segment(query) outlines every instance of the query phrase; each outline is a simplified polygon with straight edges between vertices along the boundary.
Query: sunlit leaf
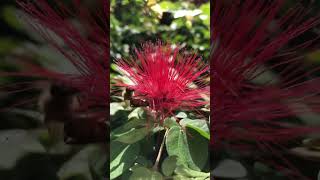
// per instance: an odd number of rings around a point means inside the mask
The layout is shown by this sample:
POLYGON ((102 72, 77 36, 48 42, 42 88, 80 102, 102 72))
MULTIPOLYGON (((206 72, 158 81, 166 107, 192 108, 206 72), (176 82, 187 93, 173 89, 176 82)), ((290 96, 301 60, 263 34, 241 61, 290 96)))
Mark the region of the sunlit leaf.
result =
POLYGON ((164 180, 163 176, 158 172, 156 171, 150 170, 144 167, 138 167, 134 169, 132 174, 129 179, 130 180, 164 180))
POLYGON ((175 171, 176 174, 181 176, 185 178, 185 179, 189 179, 189 178, 200 180, 204 180, 210 177, 210 173, 200 172, 202 171, 196 171, 186 167, 182 165, 181 165, 177 167, 175 171))
POLYGON ((208 122, 204 120, 198 119, 194 119, 194 120, 186 118, 180 121, 180 124, 183 126, 188 127, 195 130, 196 131, 200 134, 207 139, 210 139, 210 134, 208 124, 208 122))
POLYGON ((166 148, 169 156, 177 156, 179 161, 182 163, 195 170, 200 171, 200 168, 194 163, 190 153, 189 146, 188 144, 186 135, 184 131, 178 126, 172 126, 174 127, 170 128, 166 139, 166 148))
POLYGON ((177 157, 175 156, 168 156, 163 162, 161 166, 162 173, 166 176, 168 176, 172 175, 177 166, 177 157))
POLYGON ((121 175, 124 171, 128 170, 133 164, 137 158, 140 150, 140 146, 137 144, 129 144, 131 145, 120 143, 121 142, 112 141, 110 147, 111 147, 110 158, 110 179, 114 179, 121 175))
POLYGON ((117 128, 111 132, 111 139, 121 142, 131 144, 141 140, 149 133, 149 129, 145 126, 145 121, 143 121, 135 118, 129 121, 125 124, 117 128))

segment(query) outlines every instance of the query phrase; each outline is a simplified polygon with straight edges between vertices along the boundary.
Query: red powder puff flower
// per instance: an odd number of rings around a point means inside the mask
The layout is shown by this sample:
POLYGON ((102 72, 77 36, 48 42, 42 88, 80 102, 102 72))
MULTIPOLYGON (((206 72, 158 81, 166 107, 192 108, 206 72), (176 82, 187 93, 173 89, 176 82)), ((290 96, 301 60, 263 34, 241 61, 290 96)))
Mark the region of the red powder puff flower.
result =
POLYGON ((320 17, 306 18, 309 13, 300 3, 293 7, 283 14, 285 0, 266 1, 262 0, 226 1, 213 1, 211 21, 212 44, 211 65, 211 130, 211 146, 213 150, 221 148, 223 144, 233 145, 238 148, 253 148, 258 147, 271 153, 270 145, 277 146, 284 142, 311 132, 316 129, 298 125, 288 124, 288 118, 310 111, 320 112, 319 102, 320 78, 312 78, 311 74, 317 69, 307 71, 303 64, 303 57, 301 53, 312 50, 313 46, 318 39, 317 35, 312 39, 301 42, 301 36, 320 23, 320 17))
POLYGON ((157 117, 162 121, 166 117, 172 115, 173 111, 180 109, 193 109, 201 106, 205 104, 204 95, 208 95, 208 89, 201 76, 208 72, 209 68, 202 60, 195 55, 188 55, 184 52, 180 51, 178 47, 173 48, 169 45, 155 44, 147 43, 142 46, 142 50, 136 50, 136 56, 129 59, 125 59, 117 60, 116 63, 125 76, 131 80, 131 83, 121 84, 134 92, 134 98, 141 100, 146 102, 152 111, 156 112, 157 117))
POLYGON ((31 18, 26 18, 30 26, 37 32, 52 46, 62 54, 74 65, 78 72, 74 74, 66 74, 52 71, 26 61, 22 59, 24 66, 27 70, 17 73, 9 73, 10 76, 17 76, 36 77, 48 79, 54 84, 51 88, 51 101, 47 103, 45 108, 47 121, 53 118, 58 119, 65 122, 65 128, 67 135, 71 136, 75 142, 106 141, 107 134, 106 129, 106 120, 109 108, 109 79, 108 81, 109 73, 109 18, 109 1, 103 0, 94 2, 102 9, 96 9, 92 10, 78 0, 72 0, 69 5, 56 0, 53 7, 47 0, 38 0, 33 2, 20 0, 18 4, 26 13, 31 18), (78 107, 72 107, 73 101, 71 96, 77 94, 78 107), (63 45, 57 41, 57 37, 64 41, 63 45), (79 24, 72 22, 72 18, 77 19, 79 24))

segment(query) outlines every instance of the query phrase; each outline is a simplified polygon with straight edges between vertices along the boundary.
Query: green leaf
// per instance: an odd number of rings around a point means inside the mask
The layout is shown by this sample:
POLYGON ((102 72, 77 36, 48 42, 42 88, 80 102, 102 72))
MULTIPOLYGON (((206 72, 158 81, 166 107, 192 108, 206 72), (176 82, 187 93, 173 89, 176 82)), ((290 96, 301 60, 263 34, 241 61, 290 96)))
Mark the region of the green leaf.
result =
MULTIPOLYGON (((146 123, 151 123, 150 121, 148 122, 146 121, 150 120, 151 116, 147 116, 147 111, 142 108, 135 108, 128 116, 129 121, 128 121, 123 125, 117 128, 111 132, 111 139, 125 143, 131 144, 141 140, 148 134, 149 134, 152 129, 148 128, 148 124, 146 123)), ((149 124, 149 126, 153 126, 151 125, 149 124)))
POLYGON ((179 126, 179 124, 177 123, 175 118, 171 117, 172 118, 167 118, 164 120, 164 124, 163 125, 168 128, 170 128, 174 126, 179 126))
POLYGON ((187 140, 189 148, 189 152, 192 158, 192 161, 201 169, 203 169, 208 162, 209 153, 208 150, 209 140, 200 135, 198 132, 193 129, 189 129, 188 127, 187 132, 187 140))
POLYGON ((116 141, 122 142, 124 143, 131 144, 141 140, 149 133, 148 129, 145 127, 141 128, 137 128, 139 129, 133 128, 126 132, 119 134, 114 135, 116 141))
POLYGON ((162 173, 166 176, 171 176, 176 168, 177 164, 177 156, 168 156, 163 162, 161 166, 162 173))
POLYGON ((200 6, 201 11, 202 9, 202 14, 200 15, 200 19, 202 19, 205 25, 210 25, 210 3, 206 3, 200 6))
POLYGON ((132 175, 130 176, 129 180, 162 180, 164 179, 162 175, 158 172, 151 170, 148 169, 144 167, 136 167, 138 168, 134 168, 133 171, 132 175))
POLYGON ((161 8, 165 11, 176 10, 179 8, 179 5, 175 3, 168 1, 161 1, 159 4, 161 8))
MULTIPOLYGON (((139 145, 140 143, 141 147, 145 147, 141 149, 141 155, 146 156, 144 157, 152 156, 152 158, 155 152, 154 147, 157 142, 157 140, 156 136, 151 135, 149 136, 148 134, 148 137, 143 139, 144 140, 139 141, 139 145)), ((152 163, 153 165, 153 162, 152 163)))
POLYGON ((124 133, 132 129, 133 128, 139 128, 144 127, 145 129, 145 122, 144 120, 136 119, 137 118, 133 119, 129 121, 128 121, 123 125, 117 128, 111 132, 111 136, 113 136, 113 134, 119 134, 124 133))
MULTIPOLYGON (((139 155, 135 163, 136 164, 137 164, 141 166, 148 167, 152 167, 152 161, 143 156, 140 155, 140 157, 139 155)), ((146 155, 142 153, 144 152, 139 153, 144 155, 146 155)), ((142 149, 141 151, 143 151, 142 149)))
POLYGON ((124 144, 119 142, 113 141, 112 140, 110 147, 111 152, 110 153, 110 179, 114 179, 120 176, 120 175, 131 167, 137 158, 140 150, 140 148, 139 144, 124 144))
POLYGON ((141 140, 149 133, 149 129, 144 125, 146 124, 144 120, 142 120, 134 118, 123 125, 117 128, 111 132, 111 139, 121 142, 131 144, 141 140))
POLYGON ((114 129, 114 127, 117 127, 128 121, 128 117, 129 111, 125 110, 121 103, 110 103, 110 114, 111 128, 114 129))
POLYGON ((208 179, 206 178, 210 177, 210 173, 208 172, 209 173, 198 171, 193 170, 182 165, 181 165, 177 167, 175 171, 176 174, 182 176, 191 178, 200 179, 198 180, 203 179, 208 179))
POLYGON ((210 16, 210 2, 206 3, 200 6, 200 8, 202 11, 202 13, 210 16))
POLYGON ((186 118, 180 121, 180 125, 185 126, 183 127, 188 127, 195 130, 196 131, 201 135, 207 139, 209 140, 210 138, 210 134, 209 130, 208 123, 206 120, 196 119, 194 120, 186 118))
POLYGON ((147 113, 145 109, 139 107, 135 109, 128 115, 128 119, 130 120, 131 119, 135 119, 133 118, 139 119, 146 120, 147 116, 147 113))
POLYGON ((179 161, 183 164, 184 164, 195 170, 200 170, 200 169, 193 161, 190 153, 186 135, 182 129, 180 128, 182 127, 175 126, 171 128, 170 127, 166 140, 166 148, 169 156, 177 156, 179 161))
POLYGON ((184 112, 180 112, 175 116, 178 118, 187 118, 187 114, 184 112))
POLYGON ((122 107, 121 103, 110 103, 110 114, 111 116, 115 115, 117 111, 122 110, 124 110, 123 105, 122 107))

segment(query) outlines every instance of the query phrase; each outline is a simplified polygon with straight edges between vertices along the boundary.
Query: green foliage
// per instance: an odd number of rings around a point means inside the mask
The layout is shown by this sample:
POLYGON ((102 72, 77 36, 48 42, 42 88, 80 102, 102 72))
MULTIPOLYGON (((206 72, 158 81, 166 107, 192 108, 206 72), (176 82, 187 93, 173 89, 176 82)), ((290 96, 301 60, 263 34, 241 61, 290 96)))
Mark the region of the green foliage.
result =
POLYGON ((174 118, 168 118, 164 121, 163 128, 159 128, 159 126, 154 118, 148 114, 148 110, 143 108, 134 108, 122 106, 118 103, 113 103, 110 110, 114 116, 119 111, 128 111, 126 120, 119 126, 111 130, 111 156, 110 169, 111 179, 115 179, 119 177, 128 177, 131 179, 142 178, 140 179, 152 178, 156 180, 168 177, 174 177, 175 179, 184 178, 206 179, 210 174, 202 171, 208 171, 208 140, 206 136, 208 132, 208 122, 204 120, 192 120, 181 113, 178 113, 177 116, 186 118, 177 123, 174 118), (158 140, 163 138, 165 127, 168 132, 165 138, 165 152, 162 152, 162 157, 159 162, 159 167, 153 167, 154 160, 158 153, 160 144, 158 140), (190 123, 190 127, 197 127, 197 130, 188 127, 190 123), (201 123, 195 123, 191 121, 198 121, 201 123))
POLYGON ((138 180, 136 179, 143 180, 162 180, 164 179, 162 175, 162 174, 159 173, 159 172, 145 168, 146 167, 136 167, 131 171, 133 171, 131 176, 130 176, 129 180, 138 180))
POLYGON ((204 1, 204 3, 200 5, 196 5, 191 2, 179 0, 180 1, 159 1, 151 0, 138 2, 136 1, 126 1, 112 0, 111 7, 110 25, 111 33, 111 55, 113 58, 128 57, 132 49, 139 46, 143 42, 151 40, 152 41, 160 40, 173 43, 180 44, 184 47, 191 48, 195 50, 206 59, 209 55, 210 41, 209 23, 210 17, 210 5, 209 1, 204 1))
POLYGON ((133 166, 133 164, 137 158, 137 154, 139 153, 140 149, 140 148, 139 144, 124 144, 119 142, 113 141, 115 142, 111 142, 111 146, 110 161, 110 179, 114 179, 133 166))

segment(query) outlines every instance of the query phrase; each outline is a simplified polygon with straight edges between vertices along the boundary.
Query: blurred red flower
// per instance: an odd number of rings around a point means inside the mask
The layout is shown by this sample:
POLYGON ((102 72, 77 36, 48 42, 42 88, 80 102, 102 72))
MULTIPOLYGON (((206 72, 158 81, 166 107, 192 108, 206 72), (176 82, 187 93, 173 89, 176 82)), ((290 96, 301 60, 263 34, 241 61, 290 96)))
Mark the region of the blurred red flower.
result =
POLYGON ((304 65, 302 52, 312 51, 319 36, 314 34, 312 40, 301 36, 311 32, 309 30, 320 23, 320 16, 310 17, 310 9, 298 3, 285 12, 285 1, 281 0, 268 1, 260 0, 233 1, 214 1, 212 5, 211 26, 212 43, 211 64, 211 148, 218 149, 228 144, 234 147, 254 150, 257 147, 271 153, 271 144, 275 146, 314 131, 316 127, 303 127, 298 124, 288 123, 288 118, 293 117, 298 114, 312 111, 316 112, 320 111, 319 105, 320 101, 319 93, 320 89, 319 78, 312 78, 312 73, 318 69, 309 70, 304 65))
POLYGON ((47 116, 45 120, 56 119, 64 121, 66 134, 74 139, 75 142, 84 143, 92 141, 99 141, 106 142, 107 133, 107 127, 106 122, 109 109, 109 15, 109 1, 103 0, 99 0, 94 2, 101 9, 90 9, 87 4, 82 3, 78 0, 72 0, 68 4, 61 1, 55 1, 54 5, 45 0, 38 0, 33 2, 20 0, 16 2, 22 8, 29 18, 24 18, 31 27, 44 38, 44 40, 62 54, 67 60, 71 62, 78 72, 71 74, 67 74, 50 70, 25 60, 21 56, 25 71, 14 73, 9 73, 8 76, 14 76, 37 77, 50 80, 53 84, 51 88, 51 101, 46 103, 45 111, 47 116), (72 106, 72 100, 68 97, 76 94, 78 103, 77 107, 72 106), (70 19, 77 19, 76 23, 70 19), (62 116, 55 118, 53 116, 62 116), (62 45, 59 40, 63 41, 62 45), (70 103, 65 105, 63 103, 70 103))

